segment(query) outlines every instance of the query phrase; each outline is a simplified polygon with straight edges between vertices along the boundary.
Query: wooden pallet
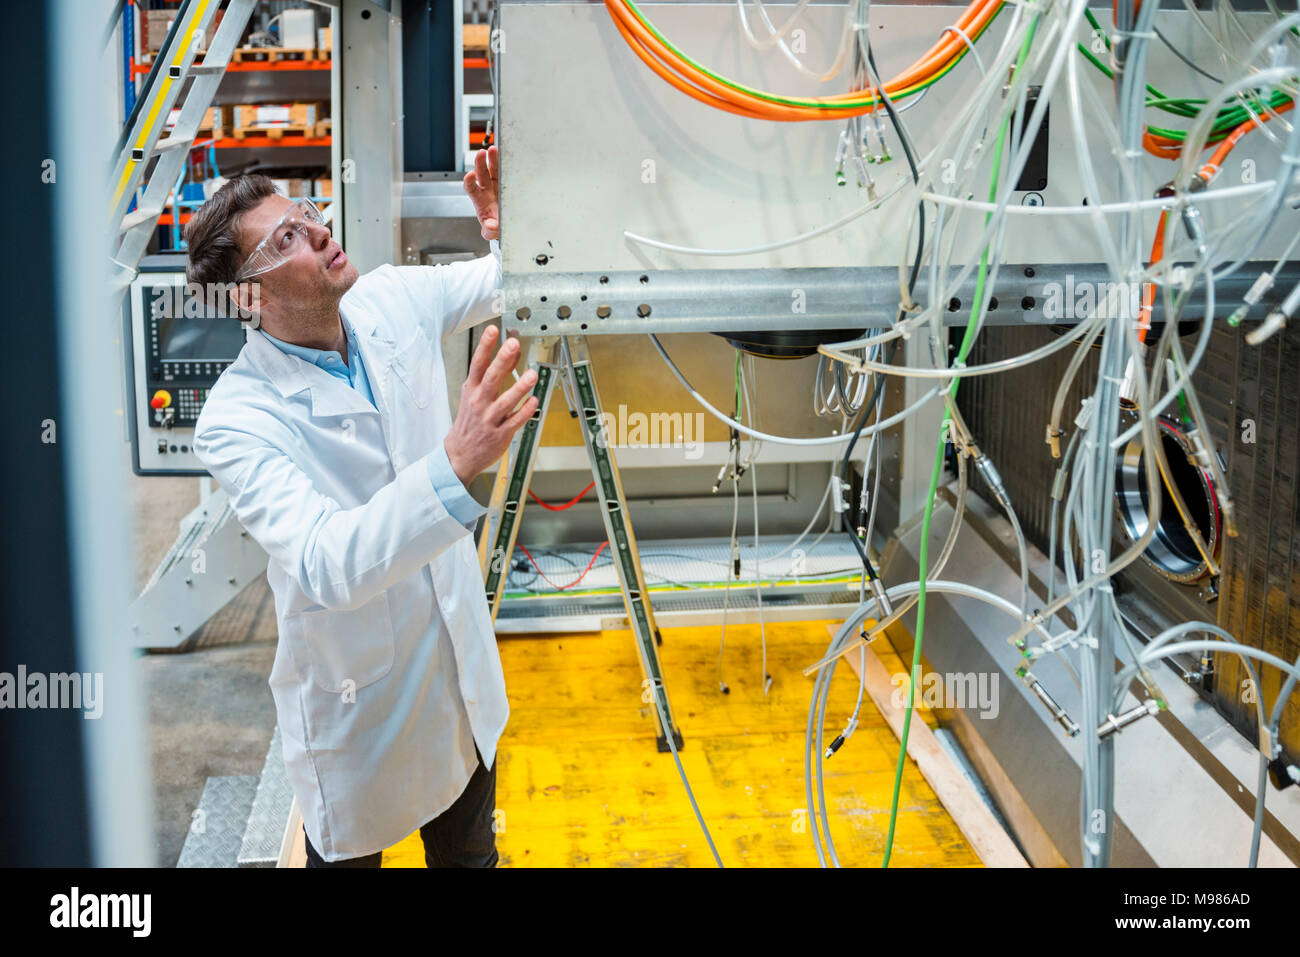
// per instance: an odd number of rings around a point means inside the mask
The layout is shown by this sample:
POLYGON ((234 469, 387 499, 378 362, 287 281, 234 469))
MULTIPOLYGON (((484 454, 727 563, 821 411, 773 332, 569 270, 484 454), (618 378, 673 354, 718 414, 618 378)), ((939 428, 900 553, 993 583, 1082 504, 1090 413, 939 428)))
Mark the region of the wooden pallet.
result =
POLYGON ((275 47, 245 47, 235 49, 231 56, 231 63, 256 62, 278 62, 284 60, 296 60, 305 61, 328 60, 332 57, 330 51, 312 48, 290 49, 275 47))
POLYGON ((249 136, 265 136, 272 140, 280 140, 285 134, 319 138, 330 135, 332 124, 330 118, 325 118, 313 124, 305 125, 290 125, 267 127, 255 127, 235 128, 230 135, 237 140, 242 140, 249 136))

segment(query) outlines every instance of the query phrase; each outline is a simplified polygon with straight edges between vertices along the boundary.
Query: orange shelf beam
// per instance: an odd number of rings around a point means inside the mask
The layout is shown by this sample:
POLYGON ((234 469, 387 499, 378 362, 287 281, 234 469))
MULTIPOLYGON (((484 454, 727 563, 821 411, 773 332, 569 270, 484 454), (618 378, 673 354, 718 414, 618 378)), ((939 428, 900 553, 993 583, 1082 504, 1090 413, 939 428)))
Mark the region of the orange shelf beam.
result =
MULTIPOLYGON (((253 72, 330 71, 332 61, 326 60, 306 61, 302 60, 283 60, 274 62, 266 62, 252 61, 227 64, 226 73, 253 72)), ((151 68, 151 63, 135 63, 133 67, 133 74, 147 74, 151 68)), ((199 60, 196 65, 201 65, 203 61, 199 60)))
POLYGON ((226 69, 226 73, 243 72, 250 72, 309 71, 329 71, 331 67, 331 60, 281 60, 270 63, 253 61, 229 64, 226 69))
POLYGON ((218 149, 247 148, 282 147, 329 147, 332 142, 332 137, 310 137, 299 135, 287 135, 276 140, 266 136, 249 136, 242 139, 237 139, 232 137, 217 139, 212 145, 218 149))

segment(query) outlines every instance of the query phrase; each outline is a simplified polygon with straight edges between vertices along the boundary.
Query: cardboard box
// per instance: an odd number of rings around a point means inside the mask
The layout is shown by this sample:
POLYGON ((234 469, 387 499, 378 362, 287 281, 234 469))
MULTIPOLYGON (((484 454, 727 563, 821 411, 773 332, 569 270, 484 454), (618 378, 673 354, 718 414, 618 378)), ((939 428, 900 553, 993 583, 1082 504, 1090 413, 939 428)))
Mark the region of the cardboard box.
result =
MULTIPOLYGON (((171 25, 177 14, 176 10, 148 10, 141 19, 141 38, 142 48, 150 53, 156 53, 160 51, 171 25)), ((200 50, 206 50, 213 38, 216 27, 220 24, 224 11, 218 10, 211 25, 204 33, 200 50)))
POLYGON ((302 129, 313 127, 324 114, 323 104, 313 103, 295 103, 293 104, 241 104, 233 107, 233 128, 241 130, 287 128, 302 129))
POLYGON ((323 104, 315 103, 295 103, 290 106, 290 125, 297 127, 314 127, 318 120, 324 117, 327 111, 323 108, 323 104))
POLYGON ((332 197, 332 178, 317 178, 314 182, 313 191, 313 195, 319 197, 332 197))
MULTIPOLYGON (((198 129, 198 133, 210 133, 215 137, 220 137, 230 130, 230 124, 227 118, 226 107, 218 106, 208 108, 198 129)), ((180 114, 180 108, 172 108, 165 125, 167 131, 173 130, 180 114)))
POLYGON ((279 15, 281 46, 285 49, 295 49, 300 50, 313 49, 316 38, 316 12, 311 8, 282 10, 279 15))

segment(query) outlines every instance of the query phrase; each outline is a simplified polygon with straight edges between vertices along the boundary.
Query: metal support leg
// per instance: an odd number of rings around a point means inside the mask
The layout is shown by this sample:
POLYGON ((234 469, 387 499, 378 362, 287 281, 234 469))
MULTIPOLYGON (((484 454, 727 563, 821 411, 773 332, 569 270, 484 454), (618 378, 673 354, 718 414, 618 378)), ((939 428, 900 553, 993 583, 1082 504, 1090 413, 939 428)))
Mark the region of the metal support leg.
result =
POLYGON ((662 640, 654 620, 624 493, 605 429, 585 338, 535 338, 529 348, 528 366, 536 370, 539 377, 533 393, 539 397, 538 410, 514 438, 495 486, 480 547, 487 597, 494 622, 498 611, 543 425, 552 389, 558 378, 567 383, 566 395, 572 396, 583 424, 582 433, 599 497, 601 512, 643 673, 643 702, 654 705, 658 751, 670 751, 661 714, 665 716, 678 750, 685 744, 672 714, 657 649, 662 640))
POLYGON ((479 545, 479 557, 484 576, 486 596, 494 623, 496 619, 509 571, 509 562, 514 550, 519 524, 554 383, 563 372, 556 361, 558 338, 531 339, 527 355, 527 367, 536 371, 538 377, 532 394, 538 398, 538 407, 527 423, 516 433, 504 458, 495 483, 479 545))

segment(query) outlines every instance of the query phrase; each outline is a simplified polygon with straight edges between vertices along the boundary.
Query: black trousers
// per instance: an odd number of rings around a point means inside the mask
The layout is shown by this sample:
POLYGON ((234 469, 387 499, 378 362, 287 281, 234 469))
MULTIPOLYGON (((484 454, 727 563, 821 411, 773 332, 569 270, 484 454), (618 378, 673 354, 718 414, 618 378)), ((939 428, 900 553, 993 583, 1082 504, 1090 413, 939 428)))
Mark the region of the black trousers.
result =
MULTIPOLYGON (((428 867, 496 867, 498 859, 493 828, 495 807, 496 763, 489 772, 476 748, 478 764, 464 791, 448 809, 422 826, 420 831, 428 867)), ((335 867, 380 868, 382 852, 331 862, 324 861, 305 835, 308 867, 335 867)))

